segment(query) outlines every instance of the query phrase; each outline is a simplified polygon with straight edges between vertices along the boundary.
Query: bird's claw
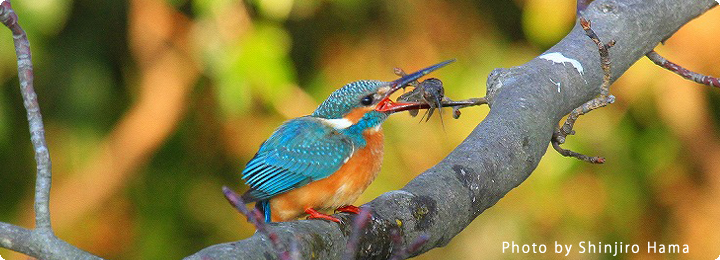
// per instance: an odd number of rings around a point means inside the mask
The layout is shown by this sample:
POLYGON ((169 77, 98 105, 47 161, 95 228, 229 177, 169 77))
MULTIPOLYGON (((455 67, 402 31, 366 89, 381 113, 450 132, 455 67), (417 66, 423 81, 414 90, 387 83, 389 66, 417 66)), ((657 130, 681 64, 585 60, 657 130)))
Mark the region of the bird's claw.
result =
POLYGON ((338 223, 341 223, 341 220, 335 217, 319 212, 312 208, 308 208, 304 211, 309 215, 306 219, 321 219, 338 223))
POLYGON ((349 213, 358 214, 360 213, 360 208, 356 206, 352 205, 345 205, 340 207, 335 210, 337 212, 349 213))

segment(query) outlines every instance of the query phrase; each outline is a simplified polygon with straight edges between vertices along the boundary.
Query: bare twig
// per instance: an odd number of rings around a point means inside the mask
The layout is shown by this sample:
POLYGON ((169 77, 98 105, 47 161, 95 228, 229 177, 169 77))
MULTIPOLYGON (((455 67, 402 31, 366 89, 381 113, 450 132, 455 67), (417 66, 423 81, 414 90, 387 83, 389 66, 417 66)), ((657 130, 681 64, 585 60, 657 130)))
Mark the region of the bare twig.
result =
MULTIPOLYGON (((488 104, 488 100, 484 97, 479 98, 472 98, 463 100, 453 101, 454 100, 445 99, 440 102, 440 107, 452 107, 455 111, 466 107, 475 106, 486 104, 488 104)), ((432 108, 432 105, 422 102, 418 102, 416 103, 412 103, 402 107, 407 107, 407 109, 427 109, 432 108)))
POLYGON ((403 243, 403 239, 398 228, 394 228, 390 230, 390 240, 392 241, 393 249, 390 259, 394 260, 399 259, 403 257, 400 255, 404 255, 403 248, 401 248, 402 243, 403 243))
POLYGON ((353 222, 353 226, 351 235, 346 245, 346 251, 343 259, 350 260, 355 258, 357 252, 362 231, 365 227, 370 221, 372 217, 371 213, 371 209, 368 207, 361 207, 360 213, 354 218, 353 222))
POLYGON ((603 82, 601 86, 601 92, 599 98, 607 98, 609 95, 609 87, 611 83, 611 66, 609 53, 609 49, 615 45, 615 40, 611 40, 606 44, 602 43, 596 33, 592 30, 590 21, 587 20, 581 16, 580 23, 587 36, 591 38, 591 39, 598 47, 599 52, 601 60, 601 67, 604 73, 603 82))
POLYGON ((430 237, 428 234, 422 234, 416 239, 407 247, 404 250, 407 256, 411 256, 418 252, 422 246, 423 246, 429 241, 430 237))
MULTIPOLYGON (((389 260, 401 260, 407 258, 419 250, 424 244, 428 242, 430 236, 426 234, 422 234, 412 242, 407 247, 394 250, 389 260)), ((402 245, 402 237, 397 229, 393 229, 390 234, 395 246, 396 245, 402 245)))
POLYGON ((35 216, 35 229, 30 230, 9 224, 0 222, 0 246, 33 256, 49 259, 63 258, 68 259, 100 259, 67 243, 55 237, 52 229, 49 208, 49 198, 51 183, 51 162, 49 152, 45 141, 43 121, 33 83, 33 68, 29 43, 25 32, 18 23, 18 17, 8 0, 0 0, 0 19, 4 25, 10 29, 13 35, 18 67, 18 74, 23 101, 27 114, 31 139, 33 145, 37 170, 34 202, 35 216))
POLYGON ((595 109, 606 106, 614 102, 615 97, 609 94, 609 87, 611 83, 611 65, 609 55, 609 50, 615 43, 614 39, 606 44, 602 43, 599 39, 596 33, 592 30, 590 21, 580 16, 580 23, 587 36, 598 46, 601 62, 601 67, 603 71, 603 82, 600 88, 600 95, 577 108, 570 113, 562 127, 558 128, 553 134, 551 143, 554 149, 562 155, 568 157, 574 157, 580 160, 592 163, 600 164, 606 162, 603 157, 596 156, 592 157, 569 150, 561 148, 560 145, 564 143, 567 136, 574 134, 573 127, 579 116, 583 115, 595 109))
POLYGON ((577 1, 576 12, 577 16, 580 16, 580 13, 585 10, 592 0, 579 0, 577 1))
MULTIPOLYGON (((406 105, 411 116, 415 117, 418 113, 418 109, 427 109, 421 120, 427 116, 426 121, 432 116, 434 109, 439 109, 442 123, 442 107, 452 107, 453 111, 453 118, 458 119, 461 114, 460 109, 471 106, 483 105, 489 103, 485 97, 479 98, 472 98, 464 100, 454 101, 444 95, 444 89, 443 84, 439 79, 431 78, 421 82, 416 80, 408 84, 414 87, 411 91, 404 94, 397 98, 398 101, 407 102, 411 102, 413 105, 406 105)), ((394 73, 399 76, 403 77, 409 75, 400 68, 394 68, 394 73)))
MULTIPOLYGON (((454 100, 445 100, 441 101, 441 107, 451 107, 459 109, 472 106, 476 106, 485 104, 489 104, 487 100, 484 96, 480 98, 473 98, 462 100, 452 101, 454 100)), ((422 104, 412 104, 413 108, 422 109, 427 109, 431 107, 428 103, 424 103, 422 104)))
POLYGON ((49 208, 49 194, 51 183, 51 163, 44 135, 44 127, 41 114, 33 84, 33 68, 31 60, 31 55, 29 43, 25 32, 18 23, 18 17, 12 8, 9 1, 2 1, 2 23, 12 31, 17 58, 18 68, 18 74, 23 102, 27 112, 27 116, 31 138, 34 150, 37 169, 37 174, 35 194, 35 219, 36 229, 41 232, 53 233, 51 228, 49 208))
POLYGON ((226 198, 238 211, 240 213, 246 217, 248 222, 252 223, 256 228, 257 232, 264 235, 269 238, 278 257, 283 260, 288 260, 292 259, 290 253, 280 241, 277 234, 269 231, 263 217, 262 213, 256 208, 251 211, 246 208, 245 203, 239 195, 224 185, 222 189, 226 198))
MULTIPOLYGON (((580 160, 588 162, 597 164, 601 164, 605 162, 605 158, 597 156, 592 157, 572 151, 572 150, 565 149, 560 146, 561 143, 556 141, 551 142, 551 143, 553 147, 557 152, 566 157, 574 157, 580 160)), ((553 135, 553 139, 560 138, 557 131, 553 135)))
POLYGON ((713 87, 720 88, 720 79, 716 77, 705 75, 700 74, 689 70, 681 66, 666 59, 653 50, 647 53, 646 56, 657 65, 677 74, 686 79, 691 80, 695 82, 713 87))
POLYGON ((301 260, 302 258, 302 256, 299 249, 298 242, 296 239, 294 239, 290 241, 290 250, 289 255, 290 255, 289 259, 292 260, 301 260))

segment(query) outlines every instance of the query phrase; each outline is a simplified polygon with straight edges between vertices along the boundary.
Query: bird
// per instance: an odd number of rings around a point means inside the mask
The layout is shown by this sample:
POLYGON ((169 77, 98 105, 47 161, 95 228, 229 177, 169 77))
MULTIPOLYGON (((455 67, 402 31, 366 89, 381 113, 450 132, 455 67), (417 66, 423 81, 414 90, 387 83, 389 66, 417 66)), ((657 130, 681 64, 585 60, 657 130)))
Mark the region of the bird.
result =
POLYGON ((418 103, 410 102, 395 102, 390 99, 390 95, 421 77, 454 61, 453 59, 433 65, 390 82, 375 80, 360 80, 349 83, 334 91, 312 114, 288 120, 278 127, 260 147, 257 153, 246 165, 242 172, 242 179, 251 188, 240 197, 246 204, 256 202, 255 206, 263 214, 265 222, 291 221, 307 214, 309 219, 321 219, 339 223, 340 219, 317 211, 335 209, 340 212, 359 213, 360 209, 352 204, 364 191, 376 177, 382 165, 384 140, 381 124, 393 113, 417 108, 418 103))

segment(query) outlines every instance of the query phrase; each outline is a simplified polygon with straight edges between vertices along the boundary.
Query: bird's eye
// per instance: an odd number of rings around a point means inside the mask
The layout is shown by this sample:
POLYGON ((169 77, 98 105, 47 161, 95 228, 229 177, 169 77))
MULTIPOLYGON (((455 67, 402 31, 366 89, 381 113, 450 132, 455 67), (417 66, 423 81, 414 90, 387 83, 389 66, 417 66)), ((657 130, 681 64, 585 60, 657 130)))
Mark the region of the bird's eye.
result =
POLYGON ((373 102, 373 95, 369 95, 364 97, 361 99, 361 104, 365 106, 371 105, 373 102))

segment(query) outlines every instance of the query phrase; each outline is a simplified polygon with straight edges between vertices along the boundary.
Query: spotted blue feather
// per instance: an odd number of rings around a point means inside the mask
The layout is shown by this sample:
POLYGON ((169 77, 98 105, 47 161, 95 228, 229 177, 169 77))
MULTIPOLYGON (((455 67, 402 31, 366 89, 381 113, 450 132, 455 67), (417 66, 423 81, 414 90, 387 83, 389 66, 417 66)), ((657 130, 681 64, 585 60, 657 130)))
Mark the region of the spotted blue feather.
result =
POLYGON ((289 120, 277 129, 272 135, 261 147, 256 155, 247 165, 242 174, 245 181, 252 189, 242 197, 249 202, 266 200, 274 196, 305 185, 310 182, 326 178, 339 169, 346 159, 350 157, 355 148, 355 143, 348 135, 342 134, 332 127, 323 122, 322 119, 307 116, 289 120))

